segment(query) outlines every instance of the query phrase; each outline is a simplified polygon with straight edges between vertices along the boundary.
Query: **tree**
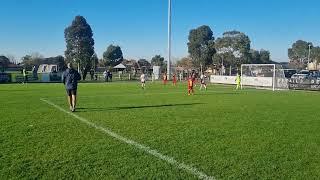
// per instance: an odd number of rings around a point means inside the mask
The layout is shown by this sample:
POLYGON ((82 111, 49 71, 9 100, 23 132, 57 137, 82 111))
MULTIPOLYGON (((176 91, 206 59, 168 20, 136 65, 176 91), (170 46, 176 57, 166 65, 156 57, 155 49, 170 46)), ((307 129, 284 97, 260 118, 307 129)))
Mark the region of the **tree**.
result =
POLYGON ((119 64, 123 61, 123 54, 121 48, 119 46, 109 45, 107 49, 103 54, 103 64, 106 66, 115 66, 119 64))
POLYGON ((178 62, 177 60, 177 66, 183 67, 185 69, 190 70, 194 68, 194 66, 192 62, 192 59, 189 57, 183 57, 185 58, 181 58, 178 62))
POLYGON ((34 67, 32 66, 37 66, 41 64, 45 64, 43 62, 44 57, 39 53, 35 52, 33 53, 30 54, 32 55, 27 55, 23 56, 21 60, 22 60, 22 63, 24 67, 28 69, 32 69, 34 67))
POLYGON ((32 59, 31 55, 26 55, 22 57, 21 60, 24 67, 28 68, 32 68, 32 67, 34 63, 32 60, 32 59))
POLYGON ((154 66, 162 66, 164 63, 164 58, 159 55, 155 55, 151 60, 151 64, 154 66))
POLYGON ((4 71, 8 66, 10 64, 10 60, 5 56, 1 55, 3 56, 0 56, 0 71, 4 71))
POLYGON ((76 16, 71 25, 65 29, 66 52, 65 50, 65 52, 66 62, 70 62, 74 63, 79 64, 82 71, 83 79, 86 79, 87 72, 91 69, 91 58, 94 53, 94 42, 92 30, 90 26, 87 22, 85 18, 81 16, 76 16))
POLYGON ((265 64, 271 63, 270 56, 270 52, 266 50, 262 50, 264 49, 260 50, 260 63, 265 64))
POLYGON ((9 59, 10 63, 15 64, 17 64, 17 61, 14 55, 8 54, 5 56, 9 59))
POLYGON ((145 59, 139 59, 137 63, 138 63, 138 65, 142 72, 145 72, 147 70, 148 71, 151 67, 151 63, 145 59))
POLYGON ((95 52, 91 58, 92 68, 95 69, 97 68, 99 64, 99 60, 96 53, 95 52))
POLYGON ((130 59, 132 60, 126 60, 124 59, 122 63, 122 64, 126 66, 128 72, 136 71, 139 67, 139 66, 136 60, 130 59))
POLYGON ((299 40, 294 43, 293 43, 291 48, 288 49, 288 56, 290 60, 289 64, 291 64, 291 67, 302 69, 303 69, 307 66, 309 50, 309 44, 312 48, 312 44, 311 42, 307 42, 302 40, 299 40))
POLYGON ((41 55, 38 53, 33 53, 30 55, 26 55, 22 57, 22 63, 24 67, 28 69, 32 69, 34 66, 38 66, 42 64, 56 64, 60 70, 62 70, 66 69, 65 57, 64 59, 64 57, 60 55, 60 56, 45 58, 41 55))
POLYGON ((261 63, 261 59, 260 52, 257 50, 253 50, 253 48, 250 52, 251 56, 251 62, 255 64, 260 64, 261 63))
POLYGON ((270 52, 266 50, 262 49, 260 51, 256 50, 250 50, 251 58, 251 63, 258 64, 266 64, 271 63, 270 56, 270 52))
POLYGON ((151 65, 156 66, 160 66, 161 70, 161 71, 165 71, 166 69, 166 64, 164 60, 164 57, 162 57, 159 55, 155 55, 151 60, 151 65))
POLYGON ((189 52, 192 59, 194 65, 198 67, 202 66, 206 67, 212 64, 212 58, 213 56, 216 52, 214 46, 214 40, 213 33, 209 26, 204 25, 192 30, 189 33, 188 41, 189 39, 188 46, 188 52, 189 52))
POLYGON ((317 47, 314 47, 311 49, 310 58, 312 62, 314 62, 319 63, 320 61, 320 47, 319 46, 315 46, 317 47))
POLYGON ((246 63, 250 63, 251 59, 250 49, 250 45, 251 41, 247 35, 241 32, 237 31, 228 31, 224 33, 223 32, 223 37, 216 40, 215 47, 217 51, 217 55, 214 57, 214 61, 216 65, 222 64, 222 59, 223 61, 223 65, 226 66, 239 66, 242 64, 246 63), (218 61, 219 63, 216 62, 218 61))

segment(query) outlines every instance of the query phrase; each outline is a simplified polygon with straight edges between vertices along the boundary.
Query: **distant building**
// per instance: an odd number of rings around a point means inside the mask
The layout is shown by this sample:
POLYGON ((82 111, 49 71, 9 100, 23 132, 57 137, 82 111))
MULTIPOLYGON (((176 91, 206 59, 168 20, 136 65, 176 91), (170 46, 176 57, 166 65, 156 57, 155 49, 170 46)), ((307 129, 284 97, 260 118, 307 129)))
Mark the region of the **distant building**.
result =
POLYGON ((307 69, 310 70, 320 70, 320 63, 314 62, 312 62, 308 64, 307 69))

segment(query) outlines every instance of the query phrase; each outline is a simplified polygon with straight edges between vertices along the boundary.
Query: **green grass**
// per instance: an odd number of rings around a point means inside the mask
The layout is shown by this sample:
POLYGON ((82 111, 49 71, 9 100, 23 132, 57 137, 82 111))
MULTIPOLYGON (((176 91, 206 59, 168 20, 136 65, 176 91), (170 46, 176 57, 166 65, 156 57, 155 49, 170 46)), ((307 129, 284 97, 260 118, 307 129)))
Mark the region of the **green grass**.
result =
MULTIPOLYGON (((125 137, 147 146, 218 179, 316 179, 320 177, 320 113, 319 108, 320 96, 319 92, 287 91, 274 92, 265 90, 251 90, 235 91, 229 86, 210 86, 207 92, 199 92, 196 86, 196 96, 186 96, 186 84, 175 87, 149 83, 145 91, 141 90, 138 83, 121 83, 99 84, 91 83, 89 84, 80 84, 78 92, 79 96, 78 110, 75 114, 125 137)), ((83 123, 77 119, 41 101, 40 98, 44 98, 67 110, 64 87, 60 84, 8 84, 0 86, 0 179, 164 179, 197 179, 197 177, 141 150, 109 136, 100 131, 83 123)))

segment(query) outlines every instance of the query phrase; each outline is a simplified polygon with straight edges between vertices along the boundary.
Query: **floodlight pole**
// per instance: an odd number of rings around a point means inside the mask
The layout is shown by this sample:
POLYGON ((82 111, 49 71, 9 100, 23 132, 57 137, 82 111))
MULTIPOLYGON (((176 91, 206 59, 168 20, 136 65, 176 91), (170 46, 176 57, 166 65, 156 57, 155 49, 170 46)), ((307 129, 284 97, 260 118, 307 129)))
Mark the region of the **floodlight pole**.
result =
POLYGON ((168 81, 170 79, 171 69, 170 70, 171 62, 171 0, 168 0, 168 54, 167 69, 167 77, 168 81))
POLYGON ((308 56, 308 65, 310 62, 310 54, 311 48, 311 44, 309 42, 308 47, 309 47, 308 56))

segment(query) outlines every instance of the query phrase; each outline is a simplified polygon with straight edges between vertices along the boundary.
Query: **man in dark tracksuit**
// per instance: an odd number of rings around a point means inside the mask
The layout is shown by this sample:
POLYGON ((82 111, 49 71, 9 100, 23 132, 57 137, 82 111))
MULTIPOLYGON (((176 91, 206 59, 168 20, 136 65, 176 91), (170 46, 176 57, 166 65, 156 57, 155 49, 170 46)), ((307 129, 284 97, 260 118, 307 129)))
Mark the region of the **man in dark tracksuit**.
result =
POLYGON ((68 67, 62 76, 62 81, 64 84, 66 89, 68 101, 70 108, 71 111, 74 112, 76 107, 76 101, 77 89, 78 81, 81 80, 81 76, 80 75, 77 71, 73 69, 70 63, 68 63, 68 67))

